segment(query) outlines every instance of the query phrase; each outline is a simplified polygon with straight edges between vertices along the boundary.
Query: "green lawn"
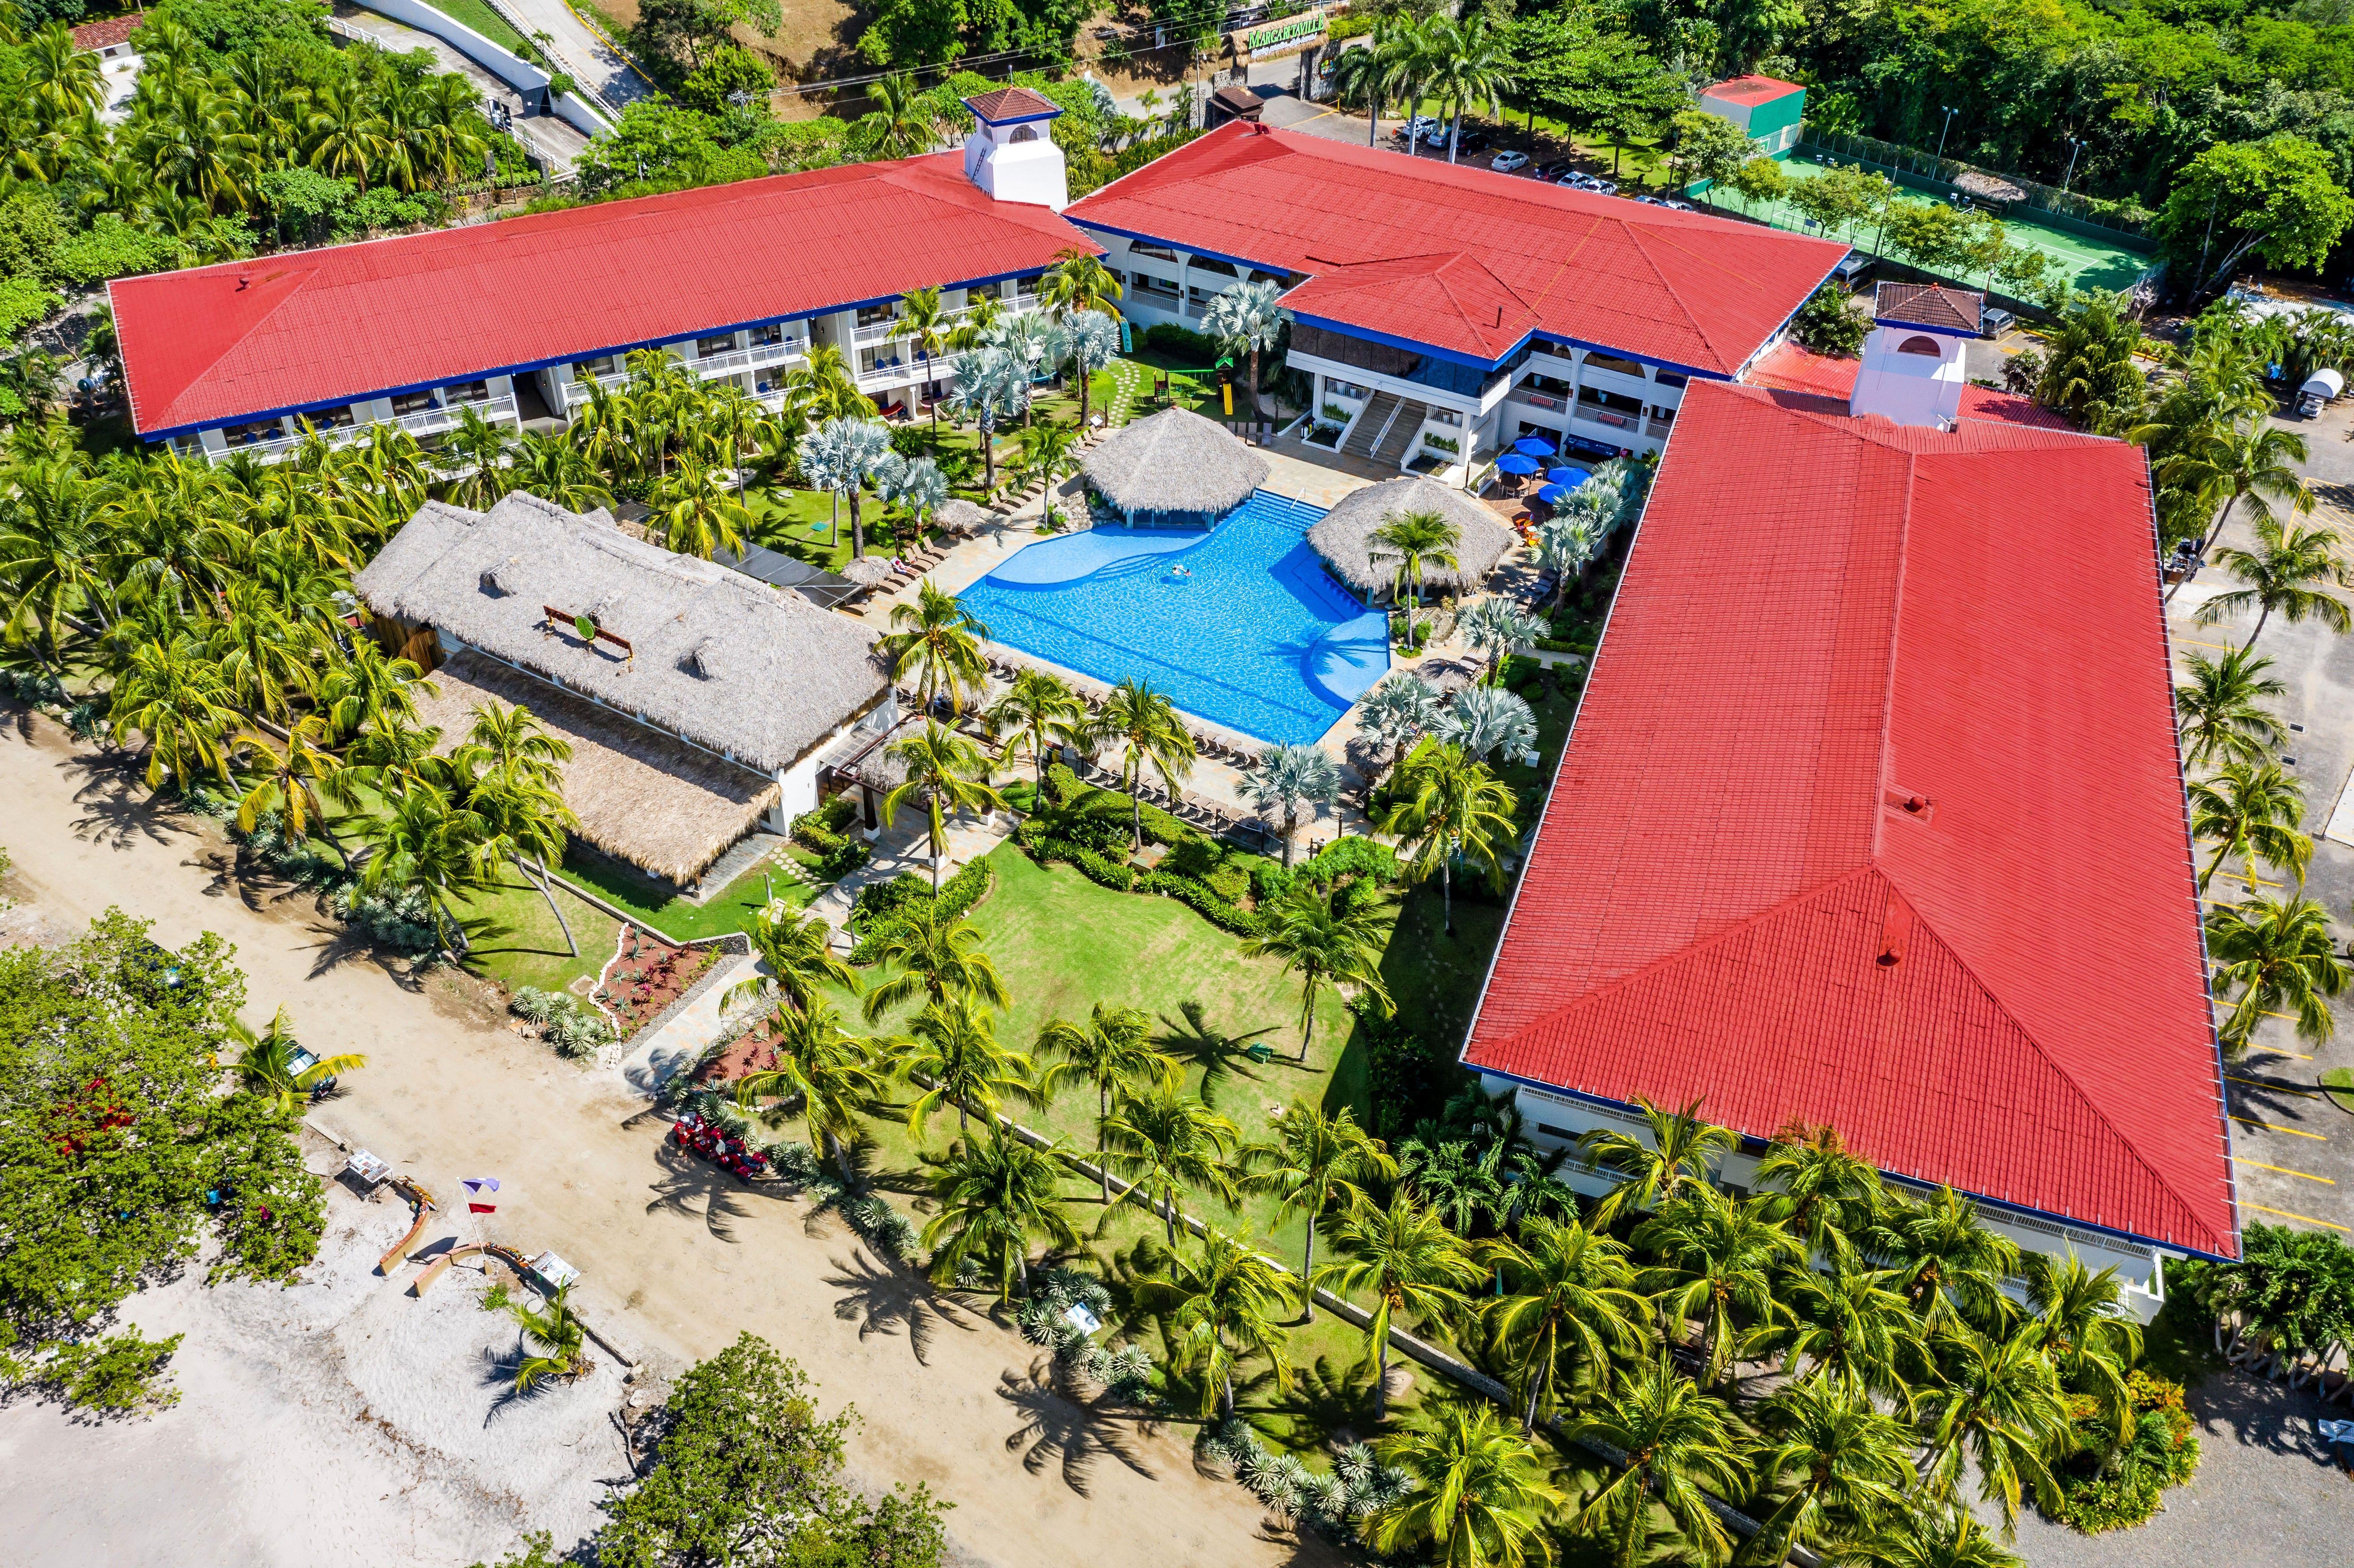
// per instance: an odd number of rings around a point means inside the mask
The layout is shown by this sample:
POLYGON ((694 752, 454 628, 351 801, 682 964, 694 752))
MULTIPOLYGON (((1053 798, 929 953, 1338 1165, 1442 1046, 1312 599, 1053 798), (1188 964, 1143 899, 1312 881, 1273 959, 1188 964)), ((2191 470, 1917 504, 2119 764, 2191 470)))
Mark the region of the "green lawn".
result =
POLYGON ((666 885, 620 863, 575 849, 565 860, 564 874, 661 934, 680 941, 721 936, 747 929, 759 909, 772 897, 797 907, 806 906, 821 890, 804 883, 756 865, 722 891, 699 906, 677 895, 666 885))
MULTIPOLYGON (((851 510, 827 493, 783 489, 748 488, 745 501, 754 518, 752 531, 754 542, 829 570, 837 570, 851 558, 854 544, 851 510), (839 510, 838 539, 835 518, 839 510)), ((862 495, 861 503, 868 549, 888 555, 893 547, 885 534, 892 510, 870 495, 862 495)))
POLYGON ((581 975, 596 975, 616 949, 620 923, 557 886, 554 893, 578 948, 578 955, 567 955, 563 932, 538 889, 508 866, 492 890, 470 899, 459 915, 472 945, 466 969, 494 980, 511 991, 525 984, 550 991, 562 991, 581 975))
POLYGON ((513 53, 529 58, 524 40, 484 0, 426 0, 427 4, 513 53))

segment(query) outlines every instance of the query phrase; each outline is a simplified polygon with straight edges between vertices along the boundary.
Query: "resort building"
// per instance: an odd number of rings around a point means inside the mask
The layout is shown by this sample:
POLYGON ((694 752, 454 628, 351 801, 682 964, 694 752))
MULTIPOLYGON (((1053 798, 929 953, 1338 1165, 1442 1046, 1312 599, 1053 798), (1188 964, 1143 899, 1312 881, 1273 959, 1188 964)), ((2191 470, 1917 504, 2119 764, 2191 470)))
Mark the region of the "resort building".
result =
POLYGON ((519 491, 482 513, 429 501, 355 579, 382 641, 431 669, 440 692, 422 716, 443 729, 445 747, 462 740, 473 707, 490 701, 524 705, 573 747, 563 789, 587 844, 673 884, 690 886, 729 846, 763 823, 776 832, 818 802, 822 754, 860 731, 886 731, 898 716, 872 627, 823 610, 797 592, 632 537, 602 510, 582 516, 519 491))
POLYGON ((1640 1127, 1636 1103, 1689 1104, 1746 1140, 1721 1179, 1745 1189, 1765 1142, 1788 1124, 1830 1124, 1902 1190, 1957 1189, 2020 1245, 2115 1267, 2144 1319, 2162 1303, 2158 1255, 2236 1256, 2238 1217, 2174 719, 2147 466, 2139 448, 2067 431, 2023 400, 1967 386, 1948 414, 1924 408, 1911 367, 1942 362, 1908 341, 1973 302, 1883 290, 1874 340, 1850 394, 1829 364, 1788 348, 1746 386, 1694 385, 1657 479, 1461 1057, 1493 1090, 1512 1086, 1540 1142, 1557 1147, 1593 1128, 1640 1127))
POLYGON ((1710 86, 1700 97, 1698 107, 1703 111, 1729 121, 1749 136, 1755 154, 1786 159, 1797 146, 1804 116, 1805 89, 1800 85, 1753 73, 1710 86))

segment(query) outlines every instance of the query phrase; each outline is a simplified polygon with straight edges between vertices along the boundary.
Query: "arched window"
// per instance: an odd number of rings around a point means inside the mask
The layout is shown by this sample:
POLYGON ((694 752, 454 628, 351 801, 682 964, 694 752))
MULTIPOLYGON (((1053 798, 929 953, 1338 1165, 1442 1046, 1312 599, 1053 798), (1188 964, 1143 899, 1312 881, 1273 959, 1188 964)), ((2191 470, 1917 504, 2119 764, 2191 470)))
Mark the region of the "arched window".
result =
POLYGON ((1008 138, 1009 143, 1024 143, 1037 140, 1037 132, 1034 127, 1027 124, 1016 126, 1008 138))
POLYGON ((1920 355, 1935 357, 1941 357, 1941 348, 1935 338, 1925 335, 1914 335, 1899 344, 1896 353, 1911 355, 1920 355))

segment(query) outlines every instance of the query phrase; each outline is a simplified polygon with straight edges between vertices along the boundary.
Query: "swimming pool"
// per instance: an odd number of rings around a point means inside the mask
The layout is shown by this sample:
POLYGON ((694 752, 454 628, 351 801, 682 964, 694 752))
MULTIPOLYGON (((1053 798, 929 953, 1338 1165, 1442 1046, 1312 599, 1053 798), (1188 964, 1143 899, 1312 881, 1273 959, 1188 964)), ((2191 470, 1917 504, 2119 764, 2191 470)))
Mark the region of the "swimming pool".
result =
POLYGON ((1104 528, 1034 542, 958 597, 989 628, 991 639, 1106 682, 1146 679, 1182 711, 1263 740, 1299 744, 1318 740, 1388 669, 1386 617, 1365 608, 1327 577, 1304 535, 1322 512, 1261 490, 1208 532, 1104 528))

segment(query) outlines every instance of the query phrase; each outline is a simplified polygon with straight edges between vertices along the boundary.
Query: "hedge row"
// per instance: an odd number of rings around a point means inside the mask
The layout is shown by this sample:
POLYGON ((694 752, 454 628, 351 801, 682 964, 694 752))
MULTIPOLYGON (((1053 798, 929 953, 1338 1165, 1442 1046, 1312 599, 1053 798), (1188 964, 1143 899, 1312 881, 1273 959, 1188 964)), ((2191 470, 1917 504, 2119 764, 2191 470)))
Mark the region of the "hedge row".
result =
POLYGON ((794 818, 789 829, 791 839, 820 857, 815 872, 825 880, 835 881, 866 862, 871 853, 870 846, 861 839, 839 832, 855 814, 855 805, 839 795, 814 810, 794 818))
POLYGON ((859 937, 848 960, 854 965, 872 964, 881 945, 906 924, 907 913, 917 906, 933 905, 944 918, 954 919, 968 912, 989 890, 992 874, 984 859, 972 860, 941 884, 937 896, 922 879, 905 872, 887 883, 875 884, 862 890, 846 923, 859 937))
POLYGON ((1224 930, 1241 936, 1257 936, 1265 927, 1259 916, 1238 906, 1200 879, 1166 871, 1142 868, 1118 861, 1068 839, 1055 836, 1047 825, 1034 817, 1016 833, 1018 842, 1041 865, 1059 860, 1074 866, 1092 882, 1117 892, 1159 895, 1177 898, 1224 930))

